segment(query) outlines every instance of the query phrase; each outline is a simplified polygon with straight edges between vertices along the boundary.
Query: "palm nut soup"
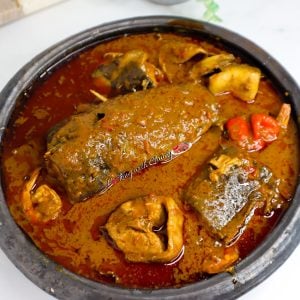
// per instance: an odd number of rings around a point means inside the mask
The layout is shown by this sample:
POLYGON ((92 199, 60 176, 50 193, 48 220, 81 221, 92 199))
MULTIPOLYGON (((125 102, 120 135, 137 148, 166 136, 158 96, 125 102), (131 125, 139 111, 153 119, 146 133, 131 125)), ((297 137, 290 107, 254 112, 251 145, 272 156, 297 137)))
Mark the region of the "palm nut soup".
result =
POLYGON ((216 273, 233 271, 234 265, 250 253, 265 237, 276 224, 292 199, 297 181, 299 162, 298 135, 295 123, 291 117, 291 106, 287 104, 263 71, 237 56, 204 40, 164 32, 125 36, 99 45, 83 52, 54 71, 34 86, 28 98, 21 101, 6 132, 2 153, 3 178, 7 202, 14 219, 42 252, 69 270, 93 280, 105 283, 112 283, 131 288, 158 288, 179 286, 208 278, 216 273))

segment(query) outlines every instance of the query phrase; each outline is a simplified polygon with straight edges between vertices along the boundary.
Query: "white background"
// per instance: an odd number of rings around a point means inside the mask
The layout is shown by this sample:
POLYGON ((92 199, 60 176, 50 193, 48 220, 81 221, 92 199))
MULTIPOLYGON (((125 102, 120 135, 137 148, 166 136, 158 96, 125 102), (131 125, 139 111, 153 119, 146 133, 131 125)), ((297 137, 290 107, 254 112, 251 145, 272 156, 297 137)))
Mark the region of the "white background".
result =
MULTIPOLYGON (((201 20, 204 9, 203 5, 195 0, 191 0, 183 4, 172 6, 162 6, 143 0, 69 0, 41 11, 9 24, 0 27, 0 91, 8 80, 27 62, 40 52, 55 43, 71 35, 88 28, 109 21, 135 16, 160 14, 184 16, 201 20)), ((216 0, 220 7, 218 15, 223 19, 220 25, 237 32, 252 40, 267 51, 285 66, 298 83, 300 83, 300 0, 216 0)), ((299 292, 300 284, 299 279, 300 255, 299 245, 290 258, 274 274, 261 284, 239 299, 245 300, 252 299, 260 300, 273 299, 300 299, 299 292)), ((19 272, 0 250, 0 300, 54 300, 54 298, 38 288, 19 272)))

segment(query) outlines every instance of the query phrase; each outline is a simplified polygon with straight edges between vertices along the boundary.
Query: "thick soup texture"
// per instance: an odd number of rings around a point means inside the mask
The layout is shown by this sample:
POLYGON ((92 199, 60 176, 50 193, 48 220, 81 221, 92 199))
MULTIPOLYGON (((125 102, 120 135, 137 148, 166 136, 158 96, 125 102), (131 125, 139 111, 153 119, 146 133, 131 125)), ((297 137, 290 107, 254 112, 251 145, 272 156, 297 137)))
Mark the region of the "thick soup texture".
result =
POLYGON ((62 66, 33 87, 12 119, 3 144, 2 161, 5 192, 8 205, 15 220, 42 252, 69 270, 96 281, 116 284, 127 287, 156 288, 179 286, 201 280, 220 272, 233 271, 234 265, 246 256, 263 240, 276 224, 292 200, 299 170, 299 148, 297 127, 290 116, 290 107, 283 100, 270 81, 259 69, 244 62, 238 57, 205 41, 173 34, 155 34, 125 36, 99 45, 82 53, 62 66))

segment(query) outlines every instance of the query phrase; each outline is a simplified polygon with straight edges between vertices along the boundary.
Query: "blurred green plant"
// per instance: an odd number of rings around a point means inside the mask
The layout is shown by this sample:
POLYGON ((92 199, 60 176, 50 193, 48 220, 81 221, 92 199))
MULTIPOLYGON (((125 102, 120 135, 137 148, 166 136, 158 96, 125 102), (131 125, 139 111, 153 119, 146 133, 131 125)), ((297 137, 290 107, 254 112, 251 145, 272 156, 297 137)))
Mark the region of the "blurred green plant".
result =
POLYGON ((203 3, 206 9, 202 16, 204 20, 211 22, 220 22, 223 20, 217 15, 218 9, 219 11, 219 6, 216 1, 212 0, 196 0, 199 2, 203 3))

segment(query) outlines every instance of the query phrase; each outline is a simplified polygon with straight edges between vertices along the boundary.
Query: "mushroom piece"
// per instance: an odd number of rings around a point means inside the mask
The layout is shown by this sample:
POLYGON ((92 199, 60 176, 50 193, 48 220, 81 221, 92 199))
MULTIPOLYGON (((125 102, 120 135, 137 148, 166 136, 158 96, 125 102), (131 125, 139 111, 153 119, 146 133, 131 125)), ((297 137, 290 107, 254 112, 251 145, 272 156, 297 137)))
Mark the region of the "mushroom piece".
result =
POLYGON ((172 83, 175 76, 178 70, 178 65, 186 62, 196 55, 200 54, 207 55, 207 51, 201 47, 196 45, 192 43, 175 41, 171 41, 166 43, 160 48, 159 55, 159 64, 162 69, 166 75, 170 83, 172 83))
POLYGON ((150 195, 151 196, 141 197, 124 203, 113 212, 106 223, 105 227, 109 235, 113 240, 119 249, 124 252, 126 259, 133 262, 169 262, 175 259, 181 252, 183 244, 183 216, 181 211, 174 200, 170 197, 150 195))
POLYGON ((22 200, 23 210, 29 222, 32 223, 47 222, 56 218, 60 212, 62 207, 62 203, 61 199, 55 191, 45 184, 36 187, 36 183, 41 170, 40 168, 36 168, 24 186, 22 193, 22 200))
POLYGON ((215 71, 215 70, 222 69, 227 66, 235 60, 235 57, 231 54, 224 53, 220 54, 207 57, 203 59, 194 65, 190 72, 190 75, 192 79, 197 80, 203 76, 211 73, 215 71))
POLYGON ((125 53, 107 53, 104 56, 105 62, 98 67, 93 73, 92 76, 94 80, 94 83, 102 94, 109 95, 124 94, 130 92, 134 92, 138 90, 143 90, 157 86, 157 81, 162 75, 161 71, 153 65, 147 62, 148 57, 147 53, 141 50, 132 50, 125 53))
POLYGON ((226 67, 219 73, 212 75, 209 79, 209 90, 215 95, 220 94, 226 92, 231 92, 235 96, 240 99, 247 102, 252 102, 255 98, 258 91, 261 74, 261 71, 257 68, 244 64, 239 65, 235 64, 236 65, 230 65, 226 67))

